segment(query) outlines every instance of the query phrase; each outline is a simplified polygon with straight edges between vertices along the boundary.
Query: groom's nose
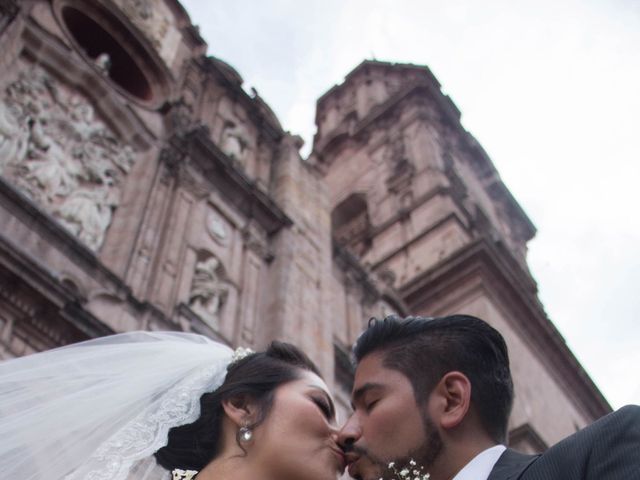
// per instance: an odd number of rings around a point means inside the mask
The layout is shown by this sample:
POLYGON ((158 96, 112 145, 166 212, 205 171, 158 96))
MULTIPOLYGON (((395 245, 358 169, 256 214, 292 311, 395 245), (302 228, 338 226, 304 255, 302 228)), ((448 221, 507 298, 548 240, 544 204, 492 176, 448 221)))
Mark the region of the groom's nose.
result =
POLYGON ((343 449, 347 451, 359 440, 362 435, 362 429, 360 424, 357 418, 357 415, 353 414, 349 418, 340 430, 338 434, 338 442, 343 449))

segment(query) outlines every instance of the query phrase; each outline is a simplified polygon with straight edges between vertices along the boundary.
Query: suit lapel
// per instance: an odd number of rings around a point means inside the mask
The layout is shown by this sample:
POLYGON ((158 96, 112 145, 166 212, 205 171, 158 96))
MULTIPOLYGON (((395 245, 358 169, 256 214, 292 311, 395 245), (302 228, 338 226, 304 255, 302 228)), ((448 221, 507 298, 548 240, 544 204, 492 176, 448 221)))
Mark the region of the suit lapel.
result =
POLYGON ((507 449, 500 457, 491 472, 487 480, 514 480, 520 478, 520 476, 533 462, 539 458, 539 455, 526 455, 510 449, 507 449))

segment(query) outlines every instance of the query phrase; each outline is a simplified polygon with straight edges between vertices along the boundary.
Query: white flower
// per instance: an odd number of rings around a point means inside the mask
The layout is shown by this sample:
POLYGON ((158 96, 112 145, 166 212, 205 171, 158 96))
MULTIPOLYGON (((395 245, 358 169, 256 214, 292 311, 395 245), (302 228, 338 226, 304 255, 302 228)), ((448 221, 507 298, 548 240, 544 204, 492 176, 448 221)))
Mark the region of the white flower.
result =
POLYGON ((388 468, 391 472, 393 476, 390 478, 382 477, 378 480, 430 480, 430 473, 423 473, 424 467, 420 466, 412 459, 408 462, 408 466, 398 469, 396 466, 396 462, 391 462, 388 464, 388 468))

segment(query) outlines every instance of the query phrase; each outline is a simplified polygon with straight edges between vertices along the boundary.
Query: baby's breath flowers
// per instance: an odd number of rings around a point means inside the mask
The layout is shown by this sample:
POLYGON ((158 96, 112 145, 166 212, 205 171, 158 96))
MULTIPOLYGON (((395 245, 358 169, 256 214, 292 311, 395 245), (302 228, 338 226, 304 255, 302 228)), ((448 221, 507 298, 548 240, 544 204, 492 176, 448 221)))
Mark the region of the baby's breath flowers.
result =
POLYGON ((430 474, 424 472, 424 466, 419 466, 412 458, 407 465, 402 467, 398 467, 395 462, 390 462, 388 465, 388 469, 394 477, 387 479, 382 477, 378 480, 430 480, 430 474))

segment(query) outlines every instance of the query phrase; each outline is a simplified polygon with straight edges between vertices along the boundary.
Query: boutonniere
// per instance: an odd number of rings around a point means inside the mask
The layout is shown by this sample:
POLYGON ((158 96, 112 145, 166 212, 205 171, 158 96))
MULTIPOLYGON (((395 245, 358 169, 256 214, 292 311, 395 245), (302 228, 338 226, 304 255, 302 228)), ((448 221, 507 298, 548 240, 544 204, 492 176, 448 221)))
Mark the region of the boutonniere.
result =
POLYGON ((407 465, 401 467, 397 466, 395 462, 388 463, 388 469, 391 473, 392 477, 389 479, 382 477, 378 480, 430 480, 430 474, 424 472, 424 467, 418 465, 412 458, 407 465))

